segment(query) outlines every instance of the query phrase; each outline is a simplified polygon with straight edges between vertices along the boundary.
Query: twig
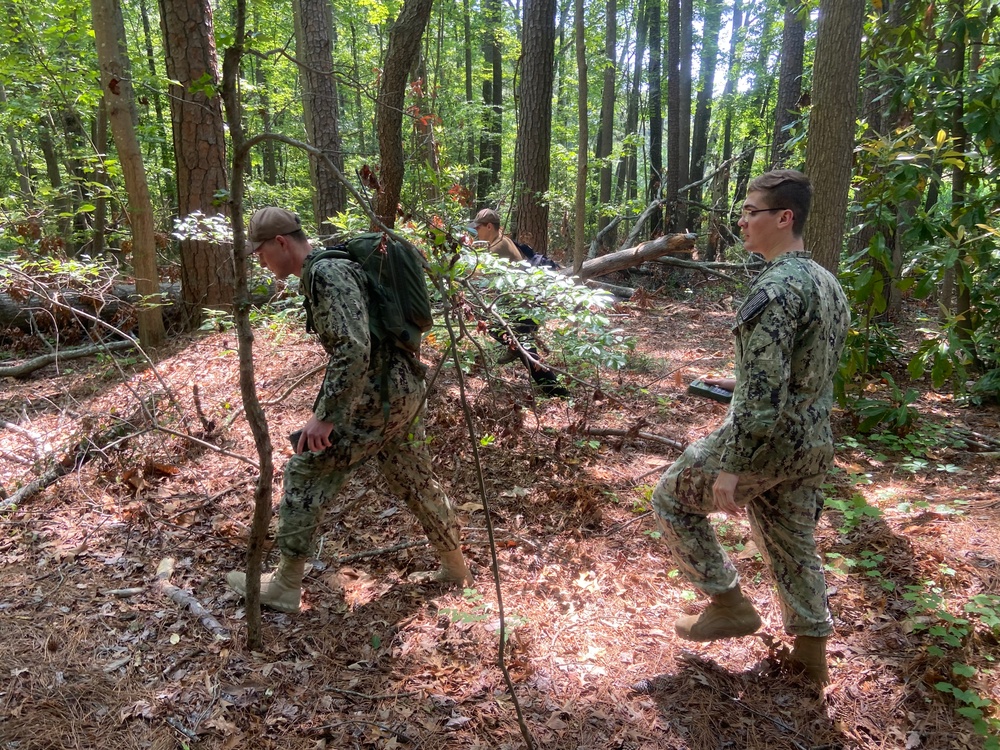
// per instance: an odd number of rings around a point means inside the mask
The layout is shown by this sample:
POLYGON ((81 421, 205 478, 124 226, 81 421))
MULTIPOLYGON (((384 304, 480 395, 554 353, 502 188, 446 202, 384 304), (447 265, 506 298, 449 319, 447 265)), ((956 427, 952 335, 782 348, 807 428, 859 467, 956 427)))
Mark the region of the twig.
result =
POLYGON ((337 558, 333 563, 338 565, 346 563, 412 548, 426 546, 430 543, 425 539, 422 540, 406 542, 384 548, 368 550, 337 558))
POLYGON ((205 448, 209 449, 226 456, 242 461, 259 470, 259 464, 246 456, 228 451, 217 446, 209 442, 202 440, 191 435, 173 430, 156 424, 153 428, 163 433, 187 440, 205 448))
POLYGON ((199 618, 203 625, 219 640, 230 640, 229 630, 219 623, 191 593, 168 582, 174 570, 174 559, 169 557, 162 559, 157 568, 156 579, 162 593, 176 603, 188 609, 199 618))
POLYGON ((297 379, 284 391, 280 395, 274 399, 262 402, 262 406, 273 406, 279 404, 303 382, 317 373, 326 369, 327 363, 322 363, 307 372, 297 379))
POLYGON ((206 436, 210 435, 214 430, 214 426, 207 418, 202 407, 199 384, 195 383, 192 386, 192 395, 193 401, 197 415, 201 423, 206 436))
POLYGON ((667 467, 668 469, 669 464, 665 464, 653 468, 646 472, 634 478, 633 481, 637 482, 653 474, 659 472, 663 472, 667 467))
POLYGON ((636 438, 659 443, 675 449, 684 451, 686 444, 670 438, 645 432, 620 429, 616 428, 605 428, 587 427, 582 431, 586 434, 597 436, 636 438))

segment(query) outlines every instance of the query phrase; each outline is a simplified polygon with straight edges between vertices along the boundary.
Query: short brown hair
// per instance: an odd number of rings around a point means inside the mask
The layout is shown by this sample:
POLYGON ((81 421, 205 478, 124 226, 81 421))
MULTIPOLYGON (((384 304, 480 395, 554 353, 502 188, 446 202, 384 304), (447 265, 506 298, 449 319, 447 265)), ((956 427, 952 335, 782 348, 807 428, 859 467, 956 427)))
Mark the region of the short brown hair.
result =
POLYGON ((796 170, 773 170, 754 178, 748 185, 747 192, 760 192, 764 194, 769 207, 789 209, 793 211, 793 232, 795 236, 801 236, 809 213, 812 194, 812 188, 809 178, 804 174, 796 170))

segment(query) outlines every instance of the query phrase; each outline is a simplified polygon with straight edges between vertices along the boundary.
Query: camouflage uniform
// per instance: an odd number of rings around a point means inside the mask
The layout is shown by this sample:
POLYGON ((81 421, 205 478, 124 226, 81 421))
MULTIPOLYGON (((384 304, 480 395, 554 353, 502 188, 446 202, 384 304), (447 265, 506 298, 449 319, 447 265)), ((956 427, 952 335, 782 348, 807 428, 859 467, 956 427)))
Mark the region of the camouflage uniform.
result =
POLYGON ((833 402, 833 376, 837 370, 850 319, 848 303, 835 277, 810 259, 808 253, 797 251, 780 255, 757 277, 737 315, 735 333, 736 387, 724 424, 705 438, 689 446, 663 476, 652 495, 659 525, 678 567, 697 588, 710 595, 726 592, 737 584, 737 573, 706 518, 715 509, 712 486, 720 471, 739 475, 735 501, 746 508, 754 540, 777 583, 785 629, 789 634, 822 637, 833 632, 821 562, 813 535, 824 504, 820 487, 833 461, 833 438, 829 420, 833 402))
POLYGON ((317 419, 334 424, 330 447, 321 452, 306 452, 294 455, 286 465, 276 541, 282 553, 292 558, 310 554, 325 507, 338 493, 361 463, 375 455, 391 491, 416 515, 435 549, 447 552, 459 548, 460 532, 452 505, 435 478, 421 417, 425 393, 424 368, 413 356, 395 347, 372 346, 368 325, 368 298, 366 276, 359 265, 348 260, 330 259, 317 262, 312 269, 312 305, 314 326, 330 358, 322 386, 312 409, 317 419), (385 423, 380 385, 384 377, 386 357, 388 361, 389 420, 385 423))

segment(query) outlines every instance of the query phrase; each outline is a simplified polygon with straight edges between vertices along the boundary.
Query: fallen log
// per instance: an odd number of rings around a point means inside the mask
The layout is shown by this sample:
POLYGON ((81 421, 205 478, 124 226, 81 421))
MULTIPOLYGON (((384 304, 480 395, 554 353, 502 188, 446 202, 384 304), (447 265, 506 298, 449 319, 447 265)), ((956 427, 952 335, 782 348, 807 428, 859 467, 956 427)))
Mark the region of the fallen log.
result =
POLYGON ((120 351, 136 347, 136 341, 126 340, 65 349, 59 349, 17 364, 0 367, 0 377, 7 377, 22 378, 50 364, 113 351, 120 351))
MULTIPOLYGON (((666 235, 634 247, 608 254, 585 262, 578 277, 583 280, 588 280, 641 264, 668 254, 680 252, 687 253, 693 250, 697 235, 690 233, 666 235)), ((561 271, 568 275, 572 275, 572 268, 561 271)))
MULTIPOLYGON (((46 290, 45 295, 33 294, 22 300, 0 291, 0 330, 15 329, 28 333, 43 332, 61 329, 74 322, 73 309, 113 324, 135 317, 134 307, 140 300, 133 285, 121 284, 110 289, 97 291, 58 289, 46 290), (54 305, 48 294, 59 300, 62 305, 54 305)), ((165 283, 160 286, 160 302, 168 321, 180 321, 183 316, 183 303, 181 285, 177 283, 165 283)), ((265 304, 283 291, 283 287, 269 284, 253 292, 251 299, 252 304, 257 306, 265 304)), ((79 321, 77 328, 90 329, 88 321, 79 321)))

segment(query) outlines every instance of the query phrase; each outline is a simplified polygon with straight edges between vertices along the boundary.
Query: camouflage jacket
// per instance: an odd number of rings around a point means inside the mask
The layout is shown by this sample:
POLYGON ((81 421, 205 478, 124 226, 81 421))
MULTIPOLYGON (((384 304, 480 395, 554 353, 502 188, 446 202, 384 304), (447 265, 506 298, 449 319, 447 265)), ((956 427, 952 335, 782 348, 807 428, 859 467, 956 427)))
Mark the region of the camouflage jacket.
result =
POLYGON ((735 391, 722 433, 721 469, 736 474, 812 476, 827 471, 832 463, 833 445, 830 417, 833 401, 833 379, 837 370, 850 322, 850 309, 837 279, 802 251, 785 253, 770 263, 755 280, 737 315, 735 326, 735 391))
POLYGON ((324 379, 313 406, 313 412, 317 419, 333 423, 337 437, 352 440, 364 439, 381 431, 384 420, 380 390, 385 358, 390 358, 387 382, 392 415, 389 423, 412 417, 423 398, 423 380, 421 366, 397 347, 373 347, 368 324, 368 295, 366 274, 357 263, 344 259, 325 259, 317 262, 312 271, 312 305, 315 330, 329 358, 324 379))

